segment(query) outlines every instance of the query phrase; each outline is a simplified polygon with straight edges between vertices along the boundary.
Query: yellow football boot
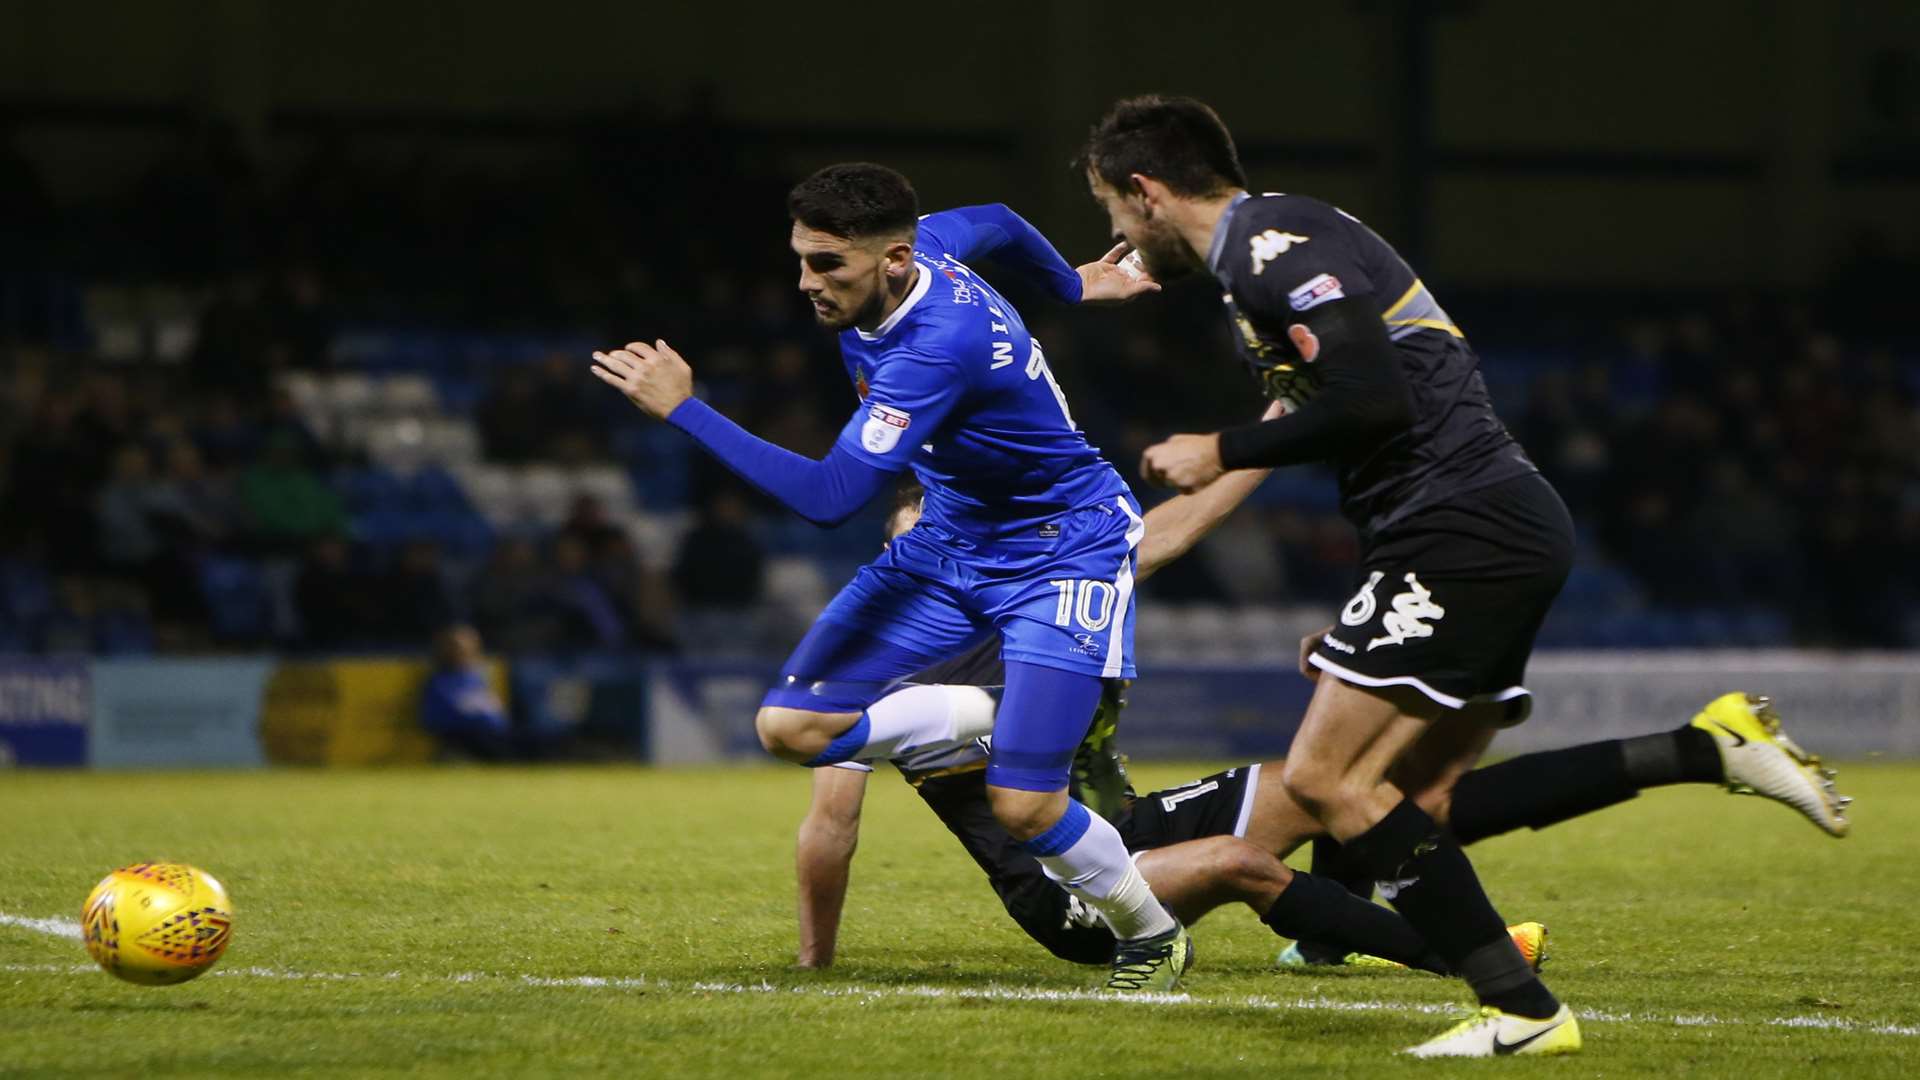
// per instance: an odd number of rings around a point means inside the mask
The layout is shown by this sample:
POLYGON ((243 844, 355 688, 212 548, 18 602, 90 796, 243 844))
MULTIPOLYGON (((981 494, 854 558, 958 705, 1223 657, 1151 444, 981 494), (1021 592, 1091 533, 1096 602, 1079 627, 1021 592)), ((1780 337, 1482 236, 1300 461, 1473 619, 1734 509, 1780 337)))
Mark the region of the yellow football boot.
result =
POLYGON ((1844 813, 1853 800, 1836 792, 1834 771, 1823 766, 1818 756, 1807 753, 1784 734, 1779 717, 1768 697, 1732 692, 1710 702, 1690 723, 1715 739, 1723 765, 1726 785, 1732 793, 1764 796, 1791 806, 1833 837, 1845 837, 1851 826, 1844 813))
POLYGON ((1119 993, 1167 993, 1173 991, 1194 961, 1193 940, 1184 926, 1177 921, 1172 929, 1149 938, 1119 942, 1113 962, 1110 976, 1104 987, 1107 991, 1119 993))
POLYGON ((1538 973, 1547 959, 1549 931, 1545 925, 1534 921, 1529 921, 1507 927, 1508 932, 1513 942, 1533 970, 1538 973))

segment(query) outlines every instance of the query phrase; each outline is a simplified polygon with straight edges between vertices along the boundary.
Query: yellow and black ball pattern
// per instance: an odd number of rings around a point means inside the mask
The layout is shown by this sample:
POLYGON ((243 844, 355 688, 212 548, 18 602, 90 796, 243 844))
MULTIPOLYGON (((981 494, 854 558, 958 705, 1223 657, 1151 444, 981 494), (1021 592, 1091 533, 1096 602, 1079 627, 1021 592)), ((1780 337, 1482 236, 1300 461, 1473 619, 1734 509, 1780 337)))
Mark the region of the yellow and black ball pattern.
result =
POLYGON ((96 962, 117 978, 143 985, 168 985, 188 981, 210 969, 225 951, 232 932, 233 907, 224 887, 213 876, 183 863, 143 862, 113 871, 96 886, 84 905, 81 920, 85 945, 96 962))

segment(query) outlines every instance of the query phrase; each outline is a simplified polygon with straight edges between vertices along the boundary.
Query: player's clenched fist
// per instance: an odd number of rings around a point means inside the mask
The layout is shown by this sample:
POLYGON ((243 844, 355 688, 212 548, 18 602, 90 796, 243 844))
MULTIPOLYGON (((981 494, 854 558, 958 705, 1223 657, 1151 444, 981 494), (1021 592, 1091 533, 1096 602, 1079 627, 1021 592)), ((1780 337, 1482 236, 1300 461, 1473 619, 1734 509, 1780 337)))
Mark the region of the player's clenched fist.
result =
POLYGON ((663 419, 692 396, 692 372, 685 360, 661 338, 652 345, 635 341, 616 351, 593 353, 592 374, 618 390, 637 407, 655 418, 663 419))
POLYGON ((1146 450, 1141 461, 1141 474, 1149 483, 1190 493, 1210 483, 1224 472, 1219 449, 1218 435, 1181 434, 1172 436, 1146 450))

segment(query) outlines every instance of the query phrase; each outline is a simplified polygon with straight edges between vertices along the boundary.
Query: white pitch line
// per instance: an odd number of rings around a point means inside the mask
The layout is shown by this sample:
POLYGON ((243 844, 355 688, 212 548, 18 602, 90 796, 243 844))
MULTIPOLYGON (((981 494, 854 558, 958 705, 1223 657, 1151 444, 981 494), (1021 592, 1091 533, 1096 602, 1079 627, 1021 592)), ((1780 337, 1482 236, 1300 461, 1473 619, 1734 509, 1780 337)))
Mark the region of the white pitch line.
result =
POLYGON ((0 913, 0 926, 13 926, 55 936, 79 940, 83 938, 82 928, 78 923, 58 918, 36 918, 10 915, 5 913, 0 913))
MULTIPOLYGON (((458 984, 506 983, 531 988, 639 990, 695 994, 769 995, 826 998, 969 1000, 1023 1002, 1082 1002, 1106 1005, 1146 1005, 1266 1011, 1385 1012, 1450 1015, 1460 1011, 1458 1005, 1370 1000, 1342 1000, 1320 996, 1285 999, 1263 996, 1200 998, 1185 993, 1116 995, 1094 990, 1062 990, 1014 987, 862 986, 816 987, 700 981, 685 983, 650 976, 507 976, 475 972, 434 975, 393 971, 378 973, 305 972, 259 966, 215 969, 211 977, 333 982, 406 980, 458 984)), ((1748 1020, 1705 1014, 1664 1014, 1575 1009, 1576 1015, 1585 1021, 1676 1026, 1733 1027, 1754 1026, 1850 1032, 1899 1037, 1920 1037, 1920 1026, 1805 1015, 1748 1020)), ((63 937, 80 938, 79 925, 59 919, 35 919, 0 914, 0 923, 63 937)), ((5 964, 0 972, 83 975, 98 971, 93 965, 5 964)))

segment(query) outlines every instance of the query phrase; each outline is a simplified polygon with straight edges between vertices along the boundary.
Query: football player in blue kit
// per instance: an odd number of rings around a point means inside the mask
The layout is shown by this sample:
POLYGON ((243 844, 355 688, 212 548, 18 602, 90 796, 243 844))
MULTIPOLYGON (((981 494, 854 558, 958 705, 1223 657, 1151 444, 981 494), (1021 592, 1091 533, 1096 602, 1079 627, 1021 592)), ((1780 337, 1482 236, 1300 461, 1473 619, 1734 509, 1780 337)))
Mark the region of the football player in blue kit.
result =
POLYGON ((1113 826, 1067 794, 1070 764, 1107 679, 1133 677, 1134 551, 1145 531, 1138 505, 1122 479, 1074 425, 1064 396, 1018 313, 970 264, 989 258, 1065 302, 1122 301, 1158 287, 1116 265, 1126 248, 1075 269, 1037 231, 1003 205, 968 207, 919 217, 917 197, 905 176, 880 165, 848 164, 824 168, 795 187, 787 199, 801 288, 821 325, 836 331, 861 403, 824 460, 796 455, 755 437, 692 396, 692 369, 662 340, 594 354, 594 373, 645 412, 674 424, 746 481, 818 525, 843 522, 909 468, 925 486, 922 520, 843 587, 788 659, 755 719, 762 744, 782 759, 817 767, 961 744, 991 730, 994 738, 985 778, 993 815, 1054 880, 1099 914, 1118 940, 1107 988, 1121 992, 1169 990, 1192 962, 1191 937, 1150 891, 1113 826), (998 711, 975 688, 953 687, 951 707, 871 714, 867 709, 900 679, 997 635, 1007 672, 998 711))

